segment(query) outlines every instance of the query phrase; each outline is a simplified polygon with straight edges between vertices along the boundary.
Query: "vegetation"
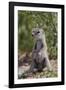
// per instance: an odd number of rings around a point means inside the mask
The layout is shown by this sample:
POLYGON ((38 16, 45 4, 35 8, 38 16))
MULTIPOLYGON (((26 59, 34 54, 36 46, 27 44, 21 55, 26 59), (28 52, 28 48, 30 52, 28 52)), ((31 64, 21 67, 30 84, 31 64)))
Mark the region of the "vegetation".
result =
POLYGON ((51 59, 57 59, 57 13, 55 12, 45 12, 31 11, 20 11, 19 9, 18 14, 18 46, 19 52, 26 52, 30 53, 32 50, 33 44, 34 42, 31 34, 32 28, 39 27, 39 28, 43 28, 44 32, 45 32, 46 40, 48 48, 48 52, 50 60, 51 59))
POLYGON ((45 71, 43 72, 38 72, 34 73, 31 75, 30 75, 27 73, 23 73, 19 78, 19 79, 24 78, 22 79, 29 78, 46 78, 53 77, 57 77, 57 72, 49 71, 45 71))

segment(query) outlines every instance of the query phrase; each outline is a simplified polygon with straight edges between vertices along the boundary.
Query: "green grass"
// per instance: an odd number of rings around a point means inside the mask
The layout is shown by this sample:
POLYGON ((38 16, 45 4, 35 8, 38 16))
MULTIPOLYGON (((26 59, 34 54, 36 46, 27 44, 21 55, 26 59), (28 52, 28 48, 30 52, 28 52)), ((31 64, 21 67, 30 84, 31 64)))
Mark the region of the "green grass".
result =
MULTIPOLYGON (((51 78, 49 77, 53 78, 51 77, 57 77, 57 72, 49 71, 45 71, 43 72, 37 72, 32 74, 32 78, 51 78)), ((21 79, 25 79, 31 76, 28 76, 31 74, 25 73, 21 75, 22 76, 18 78, 21 79)))

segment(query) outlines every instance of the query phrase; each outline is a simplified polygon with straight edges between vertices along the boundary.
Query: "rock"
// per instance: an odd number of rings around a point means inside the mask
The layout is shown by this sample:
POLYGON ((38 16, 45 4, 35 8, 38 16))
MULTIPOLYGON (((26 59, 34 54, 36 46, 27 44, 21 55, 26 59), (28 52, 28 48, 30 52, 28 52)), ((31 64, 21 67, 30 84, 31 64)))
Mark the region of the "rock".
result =
POLYGON ((18 69, 18 77, 21 77, 25 72, 29 70, 30 66, 20 66, 18 69))

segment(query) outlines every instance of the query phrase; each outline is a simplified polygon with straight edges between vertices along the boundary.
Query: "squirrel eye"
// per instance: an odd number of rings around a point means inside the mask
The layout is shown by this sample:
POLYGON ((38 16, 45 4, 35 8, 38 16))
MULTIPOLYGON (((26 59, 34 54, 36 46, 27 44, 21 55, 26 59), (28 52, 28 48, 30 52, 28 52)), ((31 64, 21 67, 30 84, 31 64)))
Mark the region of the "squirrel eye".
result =
POLYGON ((36 33, 41 33, 39 31, 36 33))

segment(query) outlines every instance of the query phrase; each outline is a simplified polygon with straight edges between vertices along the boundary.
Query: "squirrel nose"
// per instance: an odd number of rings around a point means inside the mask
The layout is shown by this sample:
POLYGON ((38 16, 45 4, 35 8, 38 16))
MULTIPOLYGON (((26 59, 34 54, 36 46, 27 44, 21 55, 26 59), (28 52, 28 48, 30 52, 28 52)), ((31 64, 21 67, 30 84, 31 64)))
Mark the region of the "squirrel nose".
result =
POLYGON ((33 33, 32 36, 34 36, 33 33))
POLYGON ((32 36, 34 36, 34 33, 32 33, 32 36))

